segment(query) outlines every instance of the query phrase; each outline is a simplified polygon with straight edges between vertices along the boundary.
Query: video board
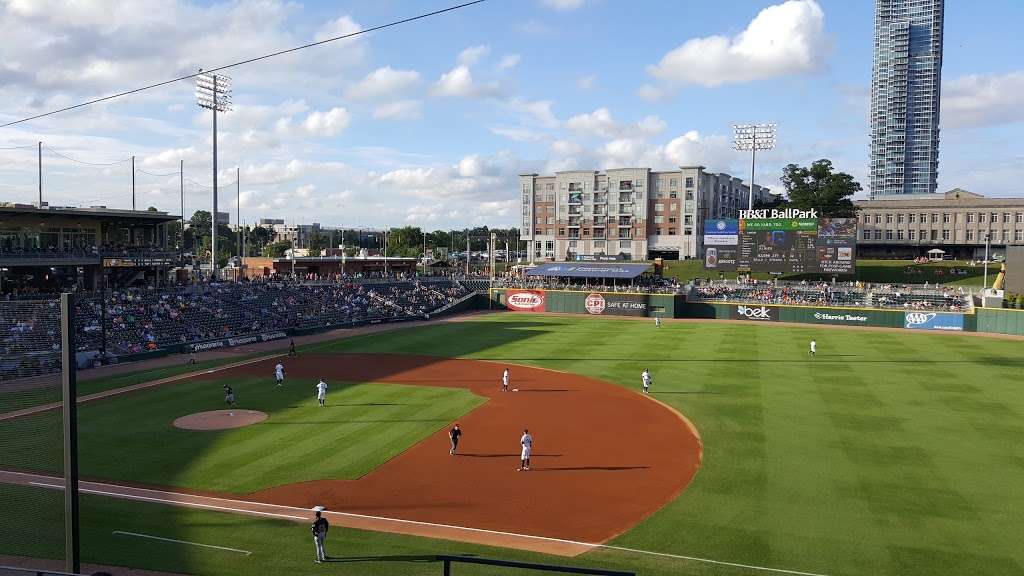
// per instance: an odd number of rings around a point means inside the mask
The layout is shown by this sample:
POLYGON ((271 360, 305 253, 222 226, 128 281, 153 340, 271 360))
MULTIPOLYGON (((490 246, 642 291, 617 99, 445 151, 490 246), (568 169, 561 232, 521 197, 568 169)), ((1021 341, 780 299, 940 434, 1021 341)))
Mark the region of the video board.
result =
POLYGON ((844 218, 755 218, 706 220, 704 234, 705 266, 707 270, 766 272, 782 274, 853 274, 855 269, 855 255, 857 220, 844 218))

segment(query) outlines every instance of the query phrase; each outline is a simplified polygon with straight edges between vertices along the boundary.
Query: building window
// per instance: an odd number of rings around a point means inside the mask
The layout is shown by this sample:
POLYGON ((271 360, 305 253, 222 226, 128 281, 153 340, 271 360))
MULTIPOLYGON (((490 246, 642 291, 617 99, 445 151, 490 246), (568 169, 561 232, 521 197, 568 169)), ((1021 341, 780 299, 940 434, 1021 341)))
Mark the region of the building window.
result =
POLYGON ((678 208, 678 204, 674 203, 673 202, 670 206, 670 211, 672 212, 676 212, 678 208))
POLYGON ((692 228, 688 227, 684 229, 684 235, 688 236, 692 235, 693 231, 692 228))
POLYGON ((938 240, 938 230, 932 229, 931 232, 930 238, 933 242, 938 240))
POLYGON ((919 231, 919 235, 918 237, 920 241, 924 241, 927 240, 927 235, 926 230, 921 230, 919 231))
POLYGON ((990 223, 994 224, 998 222, 998 214, 996 213, 991 213, 990 216, 990 223))
MULTIPOLYGON (((565 234, 565 229, 560 227, 559 229, 558 227, 558 235, 560 236, 564 236, 565 234)), ((212 229, 212 224, 211 226, 211 231, 212 229)))
POLYGON ((984 213, 978 213, 978 219, 979 223, 985 223, 986 221, 986 214, 984 213))
POLYGON ((899 224, 903 224, 905 219, 905 215, 901 213, 899 214, 897 214, 897 223, 899 224))
POLYGON ((886 230, 885 233, 885 239, 888 240, 892 240, 893 238, 893 231, 891 230, 886 230))
POLYGON ((688 226, 692 225, 693 223, 693 216, 691 215, 685 215, 684 218, 684 224, 688 226))
POLYGON ((644 184, 643 180, 636 180, 634 185, 636 189, 642 189, 644 188, 644 184))
POLYGON ((691 177, 686 177, 685 180, 685 187, 688 188, 692 188, 694 185, 694 179, 691 177))
POLYGON ((619 245, 620 249, 622 248, 629 249, 631 246, 631 242, 628 240, 620 240, 619 245))
POLYGON ((620 181, 619 184, 619 190, 622 191, 628 191, 632 190, 632 181, 620 181))
POLYGON ((916 214, 912 213, 910 214, 908 214, 908 222, 912 224, 916 222, 916 214))
MULTIPOLYGON (((874 222, 875 224, 879 224, 881 221, 881 217, 879 214, 875 214, 874 217, 874 222)), ((211 229, 212 231, 212 227, 211 225, 211 229)))
POLYGON ((927 214, 921 212, 919 220, 921 224, 923 224, 927 223, 927 214))
POLYGON ((887 213, 886 215, 885 213, 885 223, 890 225, 893 221, 893 216, 891 213, 887 213))
POLYGON ((942 222, 945 223, 950 223, 950 214, 948 213, 943 213, 942 216, 942 222))
POLYGON ((1019 212, 1015 214, 1015 222, 1019 224, 1024 223, 1024 213, 1019 212))
POLYGON ((880 230, 875 230, 874 233, 874 239, 877 240, 881 240, 882 238, 882 231, 880 230))
POLYGON ((966 231, 966 241, 970 242, 974 240, 974 231, 969 229, 967 230, 966 231))
MULTIPOLYGON (((685 199, 689 201, 693 201, 693 191, 688 189, 685 193, 685 199)), ((1019 217, 1022 214, 1018 214, 1019 217)))
POLYGON ((1008 212, 1004 213, 1003 214, 1003 223, 1010 223, 1010 213, 1008 212))
MULTIPOLYGON (((664 204, 655 204, 655 211, 658 212, 663 212, 664 210, 664 204)), ((211 226, 211 232, 212 230, 212 224, 211 226)))
POLYGON ((553 191, 554 189, 554 184, 552 183, 547 183, 545 189, 548 191, 553 191))
POLYGON ((1004 244, 1009 242, 1010 235, 1008 230, 1003 230, 1002 233, 1002 243, 1005 243, 1004 244))
POLYGON ((676 217, 671 217, 670 215, 669 219, 669 223, 676 223, 677 219, 676 217))
POLYGON ((966 216, 966 222, 969 223, 974 223, 975 217, 974 218, 974 213, 967 213, 966 216))
POLYGON ((676 229, 674 228, 669 228, 669 235, 676 235, 676 229))
POLYGON ((678 187, 678 180, 675 178, 671 178, 669 182, 670 186, 670 188, 675 189, 678 187))
MULTIPOLYGON (((522 187, 522 191, 524 194, 528 193, 530 189, 529 185, 525 184, 523 184, 522 187)), ((212 229, 212 223, 211 225, 211 231, 212 229)))
MULTIPOLYGON (((863 239, 866 240, 870 240, 871 238, 871 231, 866 229, 864 230, 863 231, 863 239)), ((212 231, 212 227, 211 225, 211 229, 212 231)))
POLYGON ((863 219, 863 223, 866 224, 870 224, 870 215, 865 214, 863 219))
POLYGON ((942 240, 947 242, 950 238, 950 231, 948 230, 943 230, 942 233, 942 240))
POLYGON ((1024 231, 1020 230, 1015 230, 1014 233, 1014 241, 1016 242, 1020 242, 1022 241, 1022 237, 1024 237, 1024 231))
MULTIPOLYGON (((660 215, 656 215, 654 218, 654 223, 657 224, 662 224, 664 220, 664 217, 660 215)), ((211 231, 212 229, 212 224, 211 226, 211 231)))
POLYGON ((904 240, 904 230, 900 229, 898 230, 897 231, 897 240, 904 240))
POLYGON ((931 216, 931 223, 935 224, 939 222, 939 217, 938 213, 932 213, 931 216))
POLYGON ((915 240, 915 230, 911 229, 912 230, 908 230, 908 239, 912 241, 915 240))
MULTIPOLYGON (((548 240, 545 244, 545 250, 549 252, 553 251, 554 249, 554 242, 548 240)), ((212 231, 212 224, 211 226, 211 233, 212 231)))

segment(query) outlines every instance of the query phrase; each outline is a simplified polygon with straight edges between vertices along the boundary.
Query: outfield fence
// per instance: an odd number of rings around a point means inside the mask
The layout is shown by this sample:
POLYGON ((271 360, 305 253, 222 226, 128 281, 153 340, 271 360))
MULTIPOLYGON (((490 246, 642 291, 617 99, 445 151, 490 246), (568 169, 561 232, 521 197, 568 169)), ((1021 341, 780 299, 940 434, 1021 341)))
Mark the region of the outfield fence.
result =
POLYGON ((454 566, 460 563, 465 564, 482 565, 516 569, 520 570, 601 576, 635 576, 635 572, 579 567, 551 565, 492 559, 470 556, 437 555, 437 560, 443 563, 443 576, 456 576, 454 566))

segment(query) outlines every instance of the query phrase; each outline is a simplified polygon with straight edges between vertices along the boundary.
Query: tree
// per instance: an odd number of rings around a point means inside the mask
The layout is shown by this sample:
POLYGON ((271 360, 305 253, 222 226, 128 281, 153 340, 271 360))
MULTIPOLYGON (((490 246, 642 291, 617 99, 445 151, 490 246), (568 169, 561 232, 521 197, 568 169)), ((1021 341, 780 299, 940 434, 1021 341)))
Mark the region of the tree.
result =
POLYGON ((787 206, 804 210, 817 209, 820 215, 826 217, 855 217, 857 209, 850 198, 863 187, 850 175, 842 172, 834 172, 832 161, 825 159, 813 162, 809 169, 791 163, 783 169, 782 181, 786 189, 787 206))
POLYGON ((310 256, 319 256, 325 248, 329 247, 329 237, 322 233, 317 232, 310 235, 308 246, 310 256))
POLYGON ((264 246, 262 252, 265 257, 276 258, 280 258, 284 256, 286 251, 292 248, 292 242, 285 240, 271 242, 264 246))

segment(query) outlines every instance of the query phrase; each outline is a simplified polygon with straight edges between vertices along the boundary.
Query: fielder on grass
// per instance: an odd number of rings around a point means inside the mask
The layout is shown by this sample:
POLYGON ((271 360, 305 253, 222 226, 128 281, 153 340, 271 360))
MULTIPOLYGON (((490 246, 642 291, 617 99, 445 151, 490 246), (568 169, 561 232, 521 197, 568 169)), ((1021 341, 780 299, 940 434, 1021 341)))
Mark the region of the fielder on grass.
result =
POLYGON ((282 363, 278 362, 275 367, 275 379, 277 386, 282 386, 284 379, 284 367, 282 363))
POLYGON ((321 378, 316 385, 318 403, 320 407, 324 407, 326 402, 326 395, 328 387, 325 381, 321 378))
POLYGON ((324 517, 320 511, 315 511, 315 519, 311 526, 311 530, 315 546, 316 554, 315 562, 319 563, 327 559, 324 547, 326 536, 329 529, 329 521, 324 517))
POLYGON ((651 382, 651 376, 648 369, 645 368, 641 375, 642 379, 643 394, 649 394, 649 389, 651 382))

